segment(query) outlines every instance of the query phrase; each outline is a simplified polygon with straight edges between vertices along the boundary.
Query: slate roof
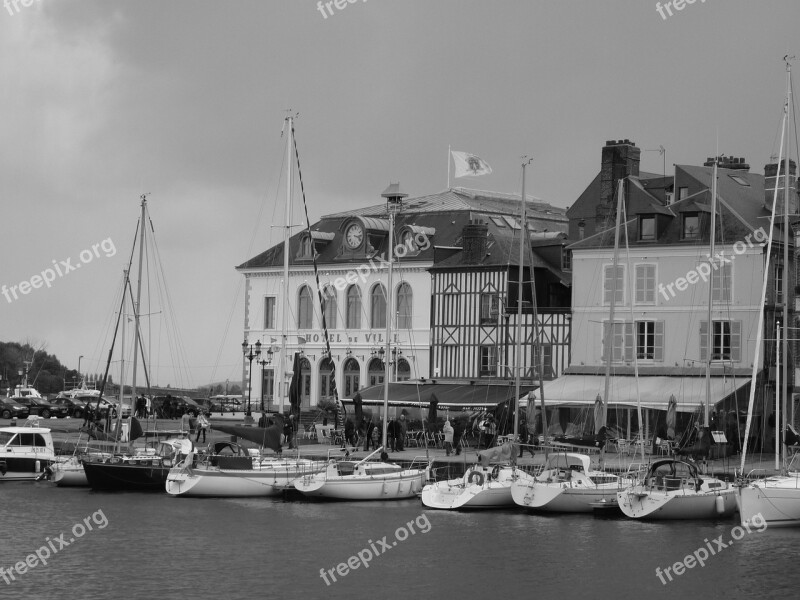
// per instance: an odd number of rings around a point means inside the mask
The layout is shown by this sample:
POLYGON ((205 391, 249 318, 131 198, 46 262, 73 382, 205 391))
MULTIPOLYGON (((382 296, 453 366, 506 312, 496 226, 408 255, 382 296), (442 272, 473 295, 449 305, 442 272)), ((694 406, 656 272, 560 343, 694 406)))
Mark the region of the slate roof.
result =
MULTIPOLYGON (((426 227, 434 229, 430 247, 416 255, 403 258, 403 262, 433 262, 434 245, 440 247, 460 247, 463 227, 476 218, 488 222, 492 216, 502 220, 511 232, 511 223, 518 225, 518 216, 520 212, 519 196, 495 192, 457 188, 451 188, 439 193, 404 200, 402 212, 396 217, 396 233, 406 226, 426 227)), ((344 223, 354 218, 362 219, 376 229, 386 229, 382 224, 388 219, 385 202, 372 206, 326 215, 312 226, 312 236, 317 238, 318 265, 331 264, 360 263, 364 261, 363 257, 349 261, 340 257, 344 223), (315 231, 334 235, 330 242, 325 241, 330 235, 314 235, 315 231)), ((569 227, 565 209, 548 205, 529 196, 527 210, 529 227, 536 231, 566 232, 569 227)), ((283 266, 283 243, 281 242, 236 267, 238 270, 283 266)), ((296 259, 301 241, 308 233, 304 228, 290 238, 290 265, 309 265, 311 260, 296 259)), ((376 248, 378 256, 386 251, 385 247, 376 248)), ((388 245, 388 239, 383 245, 388 245)))

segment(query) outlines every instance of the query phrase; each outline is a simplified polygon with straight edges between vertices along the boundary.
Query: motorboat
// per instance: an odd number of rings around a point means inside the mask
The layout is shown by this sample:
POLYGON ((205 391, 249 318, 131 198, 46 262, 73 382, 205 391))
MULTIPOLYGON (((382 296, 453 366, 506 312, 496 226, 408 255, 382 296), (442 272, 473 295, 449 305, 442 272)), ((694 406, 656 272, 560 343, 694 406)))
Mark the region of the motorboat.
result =
POLYGON ((4 427, 0 428, 0 481, 11 481, 34 480, 39 477, 55 458, 53 441, 50 428, 39 427, 39 417, 33 416, 27 419, 23 425, 4 427))

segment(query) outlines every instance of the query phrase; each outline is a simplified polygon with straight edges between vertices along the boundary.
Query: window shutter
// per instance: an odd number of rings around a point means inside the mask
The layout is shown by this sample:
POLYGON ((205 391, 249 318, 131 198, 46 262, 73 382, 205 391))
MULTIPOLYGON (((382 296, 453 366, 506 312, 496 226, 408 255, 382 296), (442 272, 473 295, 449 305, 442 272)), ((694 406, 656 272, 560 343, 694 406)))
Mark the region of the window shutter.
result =
POLYGON ((707 361, 707 351, 708 353, 707 341, 709 322, 707 321, 700 321, 700 361, 707 361))
POLYGON ((624 359, 626 362, 633 361, 634 355, 634 323, 630 322, 624 322, 624 359))
POLYGON ((664 361, 664 321, 655 321, 654 326, 654 361, 664 361))
POLYGON ((731 343, 731 360, 734 362, 741 362, 741 321, 730 321, 731 343))
MULTIPOLYGON (((611 346, 613 346, 613 339, 608 337, 611 335, 611 331, 610 322, 603 322, 603 332, 601 342, 601 360, 606 362, 607 358, 606 351, 608 346, 607 345, 607 340, 611 340, 611 346)), ((613 355, 613 347, 612 349, 612 357, 613 355)))

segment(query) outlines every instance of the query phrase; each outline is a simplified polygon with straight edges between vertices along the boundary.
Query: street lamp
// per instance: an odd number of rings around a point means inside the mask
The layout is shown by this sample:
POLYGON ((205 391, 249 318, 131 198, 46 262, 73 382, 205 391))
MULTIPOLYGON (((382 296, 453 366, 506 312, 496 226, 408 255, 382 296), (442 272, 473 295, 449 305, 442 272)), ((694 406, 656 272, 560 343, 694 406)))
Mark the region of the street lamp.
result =
POLYGON ((246 338, 242 344, 243 356, 249 360, 248 381, 248 394, 247 417, 252 418, 251 407, 251 392, 252 370, 252 360, 261 355, 261 344, 260 340, 254 345, 248 345, 246 338))
POLYGON ((261 409, 262 413, 265 409, 264 402, 264 367, 267 365, 271 365, 273 356, 273 352, 270 346, 266 352, 267 358, 257 361, 261 366, 261 409))

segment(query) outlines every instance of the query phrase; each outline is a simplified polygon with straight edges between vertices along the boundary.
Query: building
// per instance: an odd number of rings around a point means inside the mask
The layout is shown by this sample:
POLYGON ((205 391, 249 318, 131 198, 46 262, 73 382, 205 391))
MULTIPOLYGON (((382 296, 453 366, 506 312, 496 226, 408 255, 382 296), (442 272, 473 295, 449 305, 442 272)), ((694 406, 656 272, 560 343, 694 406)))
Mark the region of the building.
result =
MULTIPOLYGON (((664 410, 673 396, 679 411, 696 412, 706 400, 705 373, 709 352, 711 359, 711 405, 721 412, 746 410, 746 392, 755 355, 758 317, 764 311, 765 339, 775 340, 775 323, 788 301, 792 322, 794 302, 794 248, 789 251, 790 288, 783 290, 782 233, 779 224, 775 226, 773 251, 768 265, 764 265, 774 187, 775 165, 766 165, 767 177, 750 172, 744 159, 718 157, 716 239, 713 260, 709 262, 713 158, 701 166, 678 165, 670 178, 639 172, 639 149, 629 140, 607 142, 602 152, 602 170, 567 213, 577 241, 571 245, 573 278, 571 363, 563 378, 544 387, 548 403, 564 406, 588 406, 604 394, 607 347, 611 351, 612 377, 609 404, 636 407, 637 386, 634 380, 634 360, 639 371, 638 394, 645 408, 664 410), (617 269, 613 265, 617 184, 624 179, 624 215, 617 269), (766 305, 759 303, 765 267, 769 278, 766 305), (610 322, 611 295, 616 295, 614 323, 610 322), (711 316, 709 320, 709 293, 711 297, 711 316), (708 348, 709 328, 713 334, 708 348)), ((764 381, 774 380, 775 345, 769 340, 759 358, 759 371, 764 381)), ((797 193, 792 189, 791 199, 796 214, 797 193)))
MULTIPOLYGON (((259 405, 262 397, 268 409, 288 408, 288 375, 295 352, 302 352, 300 371, 301 408, 307 410, 332 397, 349 398, 359 389, 382 384, 385 376, 385 345, 389 235, 389 221, 386 202, 373 206, 324 216, 308 230, 293 235, 289 242, 289 279, 283 284, 283 244, 276 245, 236 268, 246 278, 244 336, 248 345, 261 342, 262 356, 252 362, 252 397, 259 405), (322 323, 323 319, 311 255, 316 255, 332 355, 327 356, 322 323), (278 356, 284 316, 287 320, 285 357, 278 356)), ((404 200, 395 222, 393 300, 396 311, 392 317, 391 376, 394 381, 431 379, 432 290, 430 269, 438 261, 459 252, 463 227, 478 219, 497 219, 511 228, 519 208, 519 196, 457 188, 452 188, 440 193, 404 200)), ((530 202, 530 220, 538 231, 562 231, 566 229, 565 211, 540 202, 530 202)), ((249 361, 245 360, 243 382, 247 390, 249 361)))

